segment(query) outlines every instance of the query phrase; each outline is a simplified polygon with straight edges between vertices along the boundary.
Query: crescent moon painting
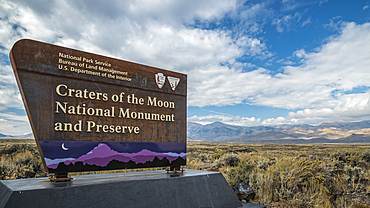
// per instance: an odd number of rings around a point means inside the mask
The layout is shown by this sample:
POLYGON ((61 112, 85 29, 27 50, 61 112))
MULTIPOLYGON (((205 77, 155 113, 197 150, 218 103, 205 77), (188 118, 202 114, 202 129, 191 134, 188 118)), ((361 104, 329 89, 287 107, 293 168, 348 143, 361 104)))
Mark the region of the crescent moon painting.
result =
POLYGON ((64 145, 64 142, 62 145, 62 149, 66 151, 70 148, 66 148, 64 145))

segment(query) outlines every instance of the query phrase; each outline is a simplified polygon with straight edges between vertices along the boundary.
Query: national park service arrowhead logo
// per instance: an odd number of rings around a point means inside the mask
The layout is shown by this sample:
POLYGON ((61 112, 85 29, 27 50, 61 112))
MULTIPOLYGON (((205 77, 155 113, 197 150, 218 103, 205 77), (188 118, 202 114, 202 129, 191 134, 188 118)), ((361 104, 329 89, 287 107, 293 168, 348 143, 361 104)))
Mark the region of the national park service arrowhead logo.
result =
POLYGON ((177 87, 179 82, 180 82, 180 78, 177 78, 169 76, 166 78, 168 78, 170 85, 173 91, 175 91, 176 87, 177 87))
POLYGON ((156 75, 155 73, 155 79, 158 87, 160 90, 163 86, 165 82, 165 78, 167 78, 161 73, 157 73, 156 75))

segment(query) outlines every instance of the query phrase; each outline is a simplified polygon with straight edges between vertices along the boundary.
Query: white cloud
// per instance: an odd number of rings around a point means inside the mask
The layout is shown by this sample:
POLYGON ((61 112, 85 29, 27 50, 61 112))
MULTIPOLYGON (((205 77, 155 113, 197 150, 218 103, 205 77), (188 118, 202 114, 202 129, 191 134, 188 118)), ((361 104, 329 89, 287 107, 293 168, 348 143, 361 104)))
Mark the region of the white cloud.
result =
POLYGON ((293 124, 290 121, 283 117, 279 117, 275 118, 269 118, 262 121, 262 124, 265 125, 271 125, 284 124, 288 124, 286 123, 293 124))
POLYGON ((8 50, 17 39, 28 37, 69 47, 75 48, 128 60, 161 67, 183 72, 189 72, 196 67, 206 67, 223 63, 233 63, 235 59, 244 54, 252 56, 260 55, 267 56, 271 55, 266 50, 266 46, 257 39, 246 36, 235 39, 231 37, 229 32, 218 30, 208 30, 186 27, 185 25, 191 24, 196 20, 209 21, 222 17, 224 13, 236 8, 236 1, 205 1, 199 2, 177 1, 170 1, 162 2, 150 1, 145 4, 139 1, 119 2, 112 2, 108 4, 103 4, 99 1, 55 1, 46 3, 39 9, 38 4, 28 1, 13 3, 5 1, 1 4, 5 13, 3 19, 7 20, 1 22, 7 30, 0 34, 0 43, 8 50))
POLYGON ((0 131, 2 134, 9 135, 22 135, 26 133, 30 133, 32 132, 30 126, 28 122, 10 121, 3 121, 3 119, 0 119, 0 131))
POLYGON ((191 122, 199 123, 203 125, 209 124, 217 121, 232 125, 243 126, 245 126, 255 124, 259 124, 260 120, 258 117, 257 119, 254 117, 249 118, 247 117, 234 116, 218 115, 211 115, 207 116, 203 116, 199 117, 195 116, 188 118, 188 121, 191 122))
POLYGON ((295 21, 299 22, 301 18, 301 14, 297 12, 293 15, 286 15, 280 18, 274 18, 273 22, 272 20, 272 25, 276 25, 276 30, 279 32, 283 32, 285 27, 286 30, 290 30, 290 26, 293 21, 295 21))
POLYGON ((29 124, 27 116, 21 116, 10 113, 0 113, 0 131, 2 134, 9 135, 21 135, 25 133, 29 133, 31 132, 31 128, 29 124))
MULTIPOLYGON (((266 47, 260 40, 246 35, 236 38, 231 37, 230 32, 216 29, 210 30, 187 27, 184 25, 191 24, 197 19, 204 21, 216 19, 237 6, 236 1, 190 2, 186 1, 150 2, 143 4, 137 1, 123 2, 115 2, 103 5, 99 2, 61 1, 48 2, 40 8, 34 3, 27 1, 14 2, 2 1, 2 8, 7 11, 5 21, 1 21, 8 29, 1 37, 0 42, 8 51, 16 39, 29 37, 69 47, 75 48, 159 67, 187 73, 189 78, 189 104, 194 105, 204 96, 199 97, 198 91, 211 90, 205 94, 212 95, 213 91, 209 88, 220 89, 220 83, 224 82, 223 76, 230 74, 242 81, 239 76, 243 64, 237 63, 236 59, 244 55, 250 56, 269 57, 271 56, 266 47), (225 63, 232 67, 220 66, 225 63), (13 29, 16 24, 18 29, 13 29)), ((221 100, 199 102, 203 105, 215 104, 222 105, 228 103, 229 96, 225 94, 221 100)), ((229 89, 234 103, 240 103, 244 98, 229 89)), ((225 87, 232 87, 232 83, 227 82, 225 87)))
MULTIPOLYGON (((161 38, 165 38, 168 34, 166 28, 171 29, 174 34, 184 29, 184 24, 192 24, 196 19, 207 20, 211 20, 216 19, 236 6, 236 1, 205 1, 199 2, 177 1, 148 1, 144 3, 141 1, 113 1, 108 4, 100 1, 49 1, 45 2, 25 1, 3 1, 1 4, 4 12, 3 19, 8 21, 1 21, 7 30, 2 34, 4 46, 9 49, 16 39, 27 37, 60 44, 67 46, 116 56, 125 55, 123 52, 129 53, 131 49, 139 49, 145 45, 127 47, 127 43, 133 40, 147 40, 144 42, 152 42, 150 36, 152 32, 155 39, 159 32, 161 38), (153 27, 161 27, 162 31, 153 31, 153 27), (15 30, 14 26, 19 26, 15 30)), ((144 47, 139 51, 145 51, 144 47)))
POLYGON ((9 121, 15 121, 28 122, 28 117, 26 115, 22 116, 11 113, 0 113, 0 118, 4 118, 9 121))
POLYGON ((0 64, 0 98, 1 96, 0 103, 0 111, 9 108, 23 108, 23 104, 18 88, 16 84, 15 78, 11 68, 11 66, 2 64, 0 64))
POLYGON ((328 24, 326 24, 323 26, 334 31, 339 31, 341 30, 341 26, 343 23, 344 22, 340 19, 343 17, 339 16, 335 16, 337 17, 332 17, 334 18, 330 19, 330 23, 328 24))
POLYGON ((263 25, 266 24, 266 19, 270 18, 274 14, 269 7, 269 2, 265 1, 258 2, 238 1, 237 5, 237 9, 232 10, 227 14, 237 23, 234 27, 232 31, 238 36, 249 35, 254 34, 263 33, 263 25))
POLYGON ((329 120, 333 121, 338 120, 349 121, 370 119, 368 109, 369 94, 365 93, 351 93, 352 89, 359 87, 370 87, 370 72, 368 68, 370 61, 368 54, 370 54, 370 23, 359 25, 352 23, 343 23, 341 27, 341 33, 328 39, 328 42, 313 52, 307 52, 303 49, 297 50, 294 54, 297 58, 302 58, 302 64, 298 66, 287 66, 283 68, 283 72, 274 76, 270 74, 268 70, 261 68, 247 72, 242 72, 236 68, 215 67, 210 71, 199 71, 197 79, 199 85, 192 90, 193 94, 189 98, 189 104, 198 106, 213 105, 221 106, 246 102, 255 105, 291 109, 307 109, 290 114, 284 119, 272 119, 263 121, 264 124, 283 123, 307 123, 316 124, 329 120))
MULTIPOLYGON (((7 55, 14 42, 21 38, 30 38, 87 51, 182 72, 188 74, 188 104, 192 106, 205 106, 210 105, 221 106, 245 103, 261 106, 290 109, 310 109, 291 113, 285 118, 273 118, 262 122, 269 123, 290 122, 317 121, 334 118, 335 113, 351 120, 351 114, 367 119, 366 94, 350 94, 346 92, 358 87, 369 87, 370 72, 367 68, 370 64, 370 23, 358 24, 332 20, 328 26, 338 31, 338 35, 328 38, 322 46, 311 52, 299 49, 293 53, 294 57, 301 59, 301 66, 287 66, 281 69, 281 73, 274 75, 266 68, 259 67, 249 63, 240 63, 237 59, 243 57, 265 59, 273 56, 263 40, 255 37, 250 34, 261 33, 265 18, 259 22, 253 18, 266 15, 271 18, 278 31, 290 30, 292 23, 302 20, 302 14, 297 12, 277 17, 267 7, 265 2, 245 7, 243 11, 238 9, 242 2, 217 0, 211 1, 145 1, 112 1, 108 4, 102 1, 10 1, 2 0, 0 4, 0 53, 7 55), (226 15, 232 19, 239 15, 239 24, 229 30, 217 29, 206 29, 194 26, 199 22, 206 24, 211 22, 217 25, 219 20, 226 15)), ((23 109, 23 105, 10 67, 3 62, 0 66, 0 97, 0 111, 10 107, 23 109)), ((231 123, 251 123, 260 121, 240 118, 215 116, 211 118, 231 123)), ((304 26, 310 23, 310 17, 300 25, 304 26)), ((300 6, 292 2, 291 9, 300 6)), ((286 64, 292 64, 287 59, 286 64)), ((266 61, 266 67, 271 62, 266 61)))
MULTIPOLYGON (((236 0, 230 1, 222 1, 218 0, 212 1, 148 1, 144 3, 140 1, 113 1, 108 4, 100 1, 7 1, 0 1, 0 53, 8 55, 10 49, 15 42, 22 38, 29 38, 73 48, 164 68, 189 74, 189 81, 190 91, 197 91, 200 85, 196 83, 199 79, 198 75, 203 74, 208 77, 211 73, 216 75, 221 71, 227 73, 228 67, 220 67, 220 63, 234 65, 240 68, 245 64, 237 63, 235 59, 245 54, 252 56, 269 56, 265 45, 259 40, 250 36, 232 37, 230 32, 216 29, 212 30, 188 27, 196 21, 216 21, 226 13, 236 8, 237 4, 236 0)), ((0 100, 0 111, 5 112, 6 109, 13 108, 24 109, 15 81, 13 73, 9 65, 1 64, 0 96, 5 99, 0 100)), ((5 126, 9 127, 23 121, 14 120, 3 127, 0 131, 6 132, 5 126)), ((4 114, 2 119, 9 119, 4 114)))
MULTIPOLYGON (((303 108, 333 108, 343 103, 340 99, 343 95, 338 94, 339 97, 332 96, 332 92, 339 91, 344 92, 360 86, 370 87, 369 81, 370 75, 368 68, 370 61, 367 54, 370 54, 370 23, 359 25, 352 23, 347 23, 342 25, 342 31, 340 35, 331 37, 330 41, 319 48, 315 52, 307 53, 303 50, 295 51, 295 56, 305 58, 300 66, 285 66, 283 72, 274 76, 268 74, 266 70, 256 70, 252 72, 238 74, 231 79, 236 92, 244 91, 239 95, 253 104, 267 106, 290 109, 303 108)), ((352 96, 358 96, 357 94, 352 96)))
POLYGON ((280 124, 308 124, 317 125, 324 122, 331 121, 335 121, 352 122, 360 120, 370 120, 370 92, 365 93, 342 95, 338 100, 339 104, 333 108, 307 109, 301 110, 294 112, 290 112, 287 117, 272 118, 266 119, 261 122, 265 125, 280 124))
POLYGON ((295 50, 297 51, 293 52, 293 56, 300 58, 305 58, 307 55, 305 50, 303 49, 298 49, 300 50, 295 50))
POLYGON ((301 26, 302 27, 303 27, 308 24, 311 24, 311 19, 309 18, 303 22, 301 26))

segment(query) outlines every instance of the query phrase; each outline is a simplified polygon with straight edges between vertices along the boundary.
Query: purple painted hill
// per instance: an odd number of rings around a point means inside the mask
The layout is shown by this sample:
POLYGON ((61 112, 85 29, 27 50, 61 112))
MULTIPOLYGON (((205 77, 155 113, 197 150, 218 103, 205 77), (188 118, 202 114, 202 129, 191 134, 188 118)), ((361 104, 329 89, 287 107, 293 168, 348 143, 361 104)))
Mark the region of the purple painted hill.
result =
MULTIPOLYGON (((103 143, 101 143, 88 153, 76 159, 72 160, 68 160, 64 161, 64 164, 68 165, 72 163, 73 165, 77 162, 83 162, 84 165, 88 164, 89 165, 95 165, 103 167, 107 166, 112 160, 116 160, 122 162, 129 162, 130 160, 136 163, 136 164, 140 163, 144 164, 144 163, 149 161, 153 161, 155 157, 161 160, 164 158, 166 158, 171 162, 177 159, 179 156, 169 155, 165 153, 159 153, 144 149, 137 153, 120 153, 113 150, 107 145, 103 143)), ((52 164, 47 166, 50 168, 55 169, 58 167, 58 164, 52 164)), ((181 157, 186 160, 186 155, 181 157)))

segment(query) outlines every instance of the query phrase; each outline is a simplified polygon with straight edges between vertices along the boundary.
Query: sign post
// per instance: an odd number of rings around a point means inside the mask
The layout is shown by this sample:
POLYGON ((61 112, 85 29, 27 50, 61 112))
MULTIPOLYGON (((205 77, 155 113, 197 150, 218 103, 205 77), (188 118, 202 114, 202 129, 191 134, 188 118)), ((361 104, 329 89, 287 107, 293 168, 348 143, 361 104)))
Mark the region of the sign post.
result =
POLYGON ((186 165, 186 116, 187 76, 183 74, 130 62, 27 39, 23 39, 15 43, 10 53, 10 58, 35 139, 47 172, 56 174, 72 172, 110 170, 119 169, 175 166, 186 165))

